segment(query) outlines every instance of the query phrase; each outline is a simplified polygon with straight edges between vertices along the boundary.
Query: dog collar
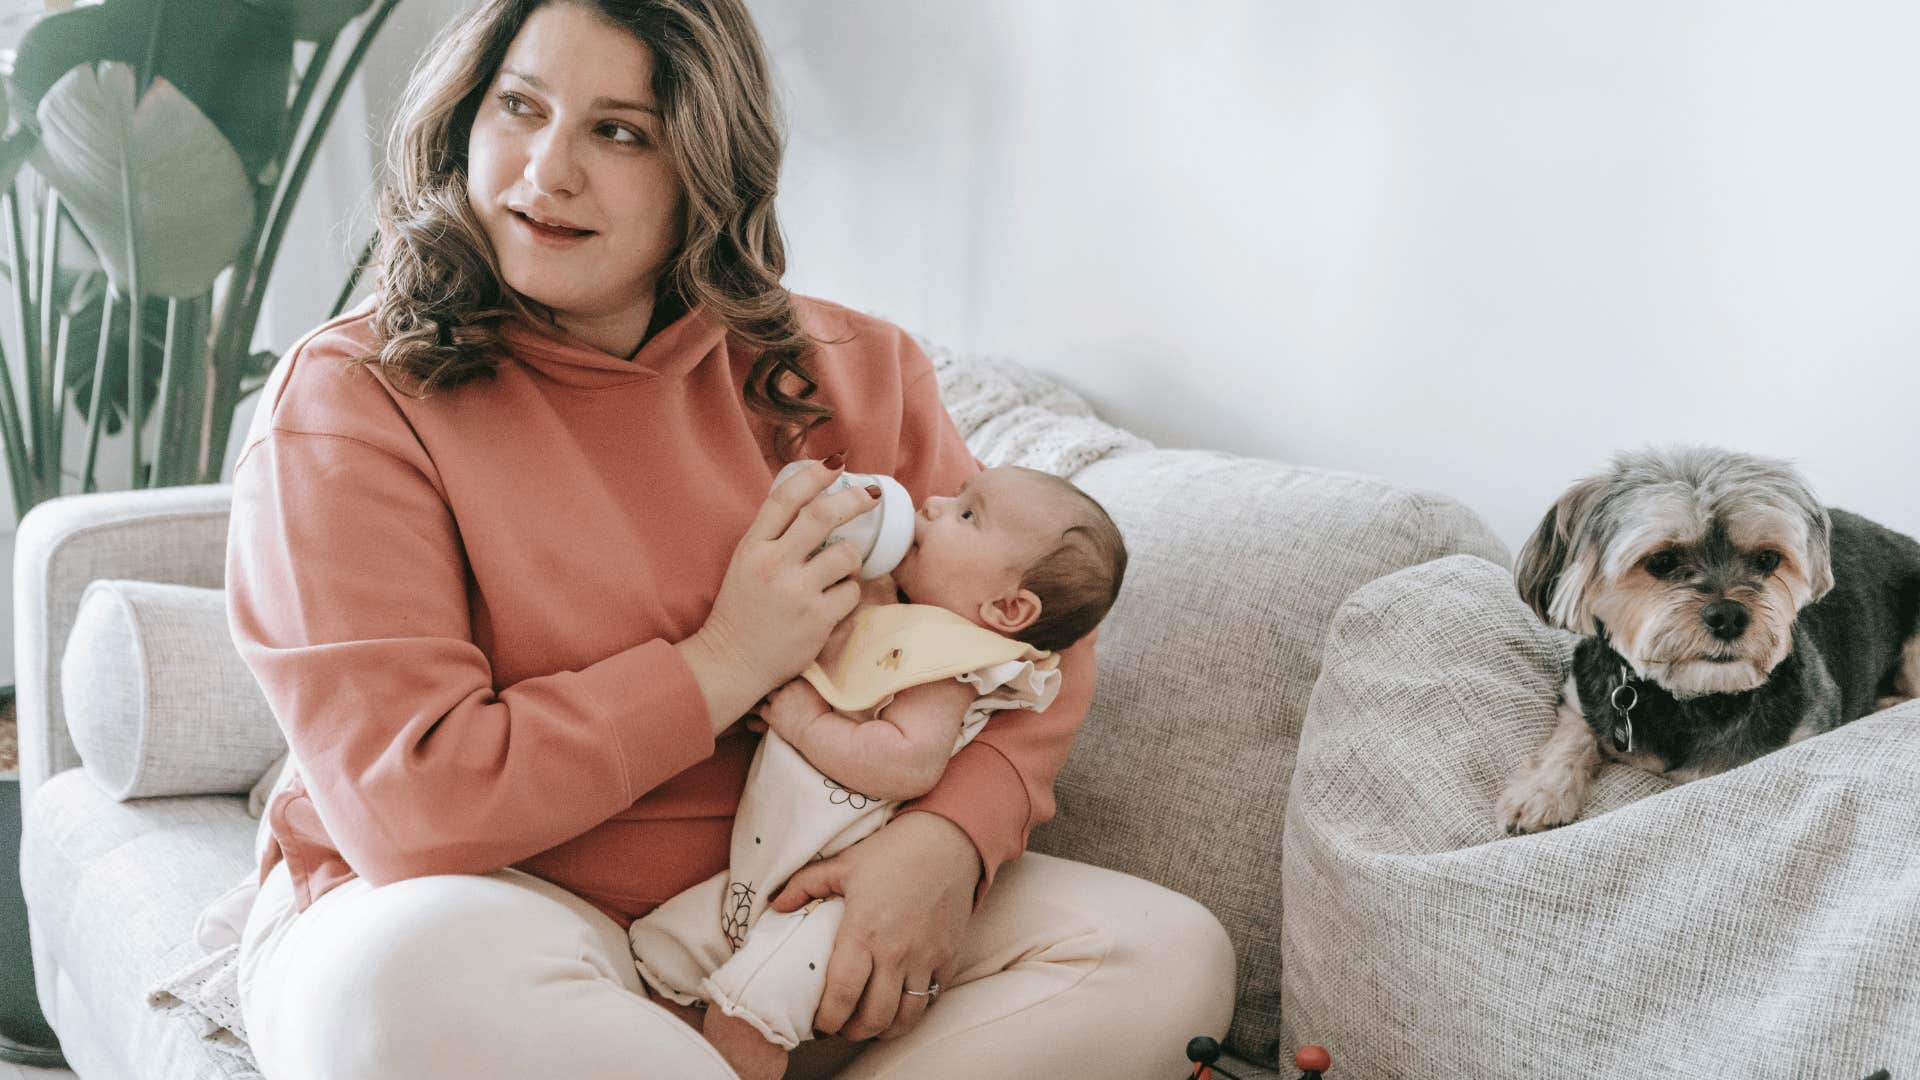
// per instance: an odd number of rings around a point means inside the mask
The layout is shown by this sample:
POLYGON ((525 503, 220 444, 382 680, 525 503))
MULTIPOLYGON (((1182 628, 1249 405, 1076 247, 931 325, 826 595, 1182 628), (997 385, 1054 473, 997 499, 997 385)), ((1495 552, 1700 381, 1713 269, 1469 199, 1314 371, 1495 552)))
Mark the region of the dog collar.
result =
POLYGON ((1638 703, 1639 696, 1632 684, 1631 672, 1623 662, 1620 671, 1620 682, 1610 691, 1609 702, 1614 714, 1610 726, 1610 739, 1615 750, 1621 753, 1632 753, 1634 746, 1634 735, 1631 712, 1638 703))

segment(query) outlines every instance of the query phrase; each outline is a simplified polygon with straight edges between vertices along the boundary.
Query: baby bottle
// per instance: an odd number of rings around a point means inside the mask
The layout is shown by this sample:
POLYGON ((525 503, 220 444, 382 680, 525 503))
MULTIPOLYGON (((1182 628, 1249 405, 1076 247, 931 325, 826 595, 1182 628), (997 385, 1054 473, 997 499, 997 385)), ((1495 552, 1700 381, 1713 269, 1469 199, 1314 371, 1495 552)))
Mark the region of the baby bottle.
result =
MULTIPOLYGON (((856 575, 863 580, 879 578, 891 572, 905 556, 914 538, 914 510, 909 493, 891 476, 843 472, 822 494, 852 487, 878 486, 882 491, 880 505, 840 526, 828 536, 823 546, 842 540, 850 541, 864 559, 856 575)), ((774 481, 775 487, 812 462, 803 460, 790 463, 781 469, 774 481)))

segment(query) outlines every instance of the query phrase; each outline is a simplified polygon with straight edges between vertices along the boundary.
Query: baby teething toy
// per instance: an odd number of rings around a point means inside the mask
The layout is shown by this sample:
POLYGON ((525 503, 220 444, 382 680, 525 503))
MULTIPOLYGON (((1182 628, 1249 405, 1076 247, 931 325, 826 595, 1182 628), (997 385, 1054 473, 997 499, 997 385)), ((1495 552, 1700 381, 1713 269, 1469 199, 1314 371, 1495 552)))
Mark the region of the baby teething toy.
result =
MULTIPOLYGON (((863 559, 857 575, 862 581, 878 578, 891 572, 905 556, 914 538, 914 508, 907 490, 890 476, 844 472, 823 493, 854 487, 878 486, 882 492, 880 505, 842 525, 826 538, 826 545, 843 540, 852 543, 863 559)), ((780 470, 774 481, 775 487, 811 462, 802 460, 790 463, 780 470)))

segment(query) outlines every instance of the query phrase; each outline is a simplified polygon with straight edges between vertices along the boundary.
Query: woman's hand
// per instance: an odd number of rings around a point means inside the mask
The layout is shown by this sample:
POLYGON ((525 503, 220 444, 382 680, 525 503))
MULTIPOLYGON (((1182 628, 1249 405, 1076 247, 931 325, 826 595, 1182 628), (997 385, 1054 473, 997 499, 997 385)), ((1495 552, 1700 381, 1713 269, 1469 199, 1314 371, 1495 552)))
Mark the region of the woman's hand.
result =
POLYGON ((707 701, 714 732, 720 732, 753 707, 762 696, 800 672, 817 655, 835 625, 855 608, 861 590, 855 574, 862 556, 845 541, 820 548, 832 530, 877 505, 878 495, 856 488, 820 495, 839 474, 839 469, 817 466, 799 471, 773 489, 735 549, 710 614, 701 629, 679 646, 707 701))
POLYGON ((907 989, 923 991, 950 971, 965 933, 982 868, 973 842, 956 824, 930 812, 903 814, 881 830, 835 857, 805 866, 770 903, 773 910, 790 913, 816 897, 842 896, 847 908, 828 963, 825 991, 814 1021, 816 1030, 855 1039, 898 1037, 917 1024, 932 998, 903 993, 907 989))

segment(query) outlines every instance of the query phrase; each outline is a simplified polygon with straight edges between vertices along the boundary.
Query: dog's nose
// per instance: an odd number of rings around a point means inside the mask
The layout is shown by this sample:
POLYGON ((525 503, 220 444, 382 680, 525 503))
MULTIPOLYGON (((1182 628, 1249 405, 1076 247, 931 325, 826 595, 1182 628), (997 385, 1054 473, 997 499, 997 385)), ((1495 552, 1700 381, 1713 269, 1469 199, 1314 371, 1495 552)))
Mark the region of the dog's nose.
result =
POLYGON ((1709 604, 1702 609, 1701 618, 1716 637, 1724 641, 1732 641, 1741 636, 1749 624, 1750 614, 1745 606, 1735 601, 1723 599, 1709 604))

